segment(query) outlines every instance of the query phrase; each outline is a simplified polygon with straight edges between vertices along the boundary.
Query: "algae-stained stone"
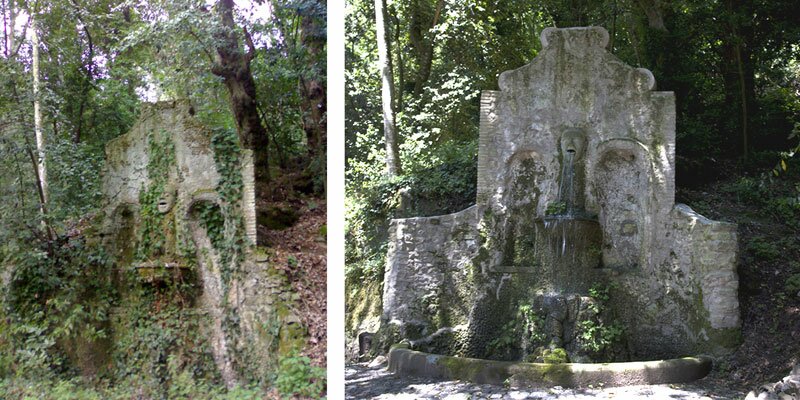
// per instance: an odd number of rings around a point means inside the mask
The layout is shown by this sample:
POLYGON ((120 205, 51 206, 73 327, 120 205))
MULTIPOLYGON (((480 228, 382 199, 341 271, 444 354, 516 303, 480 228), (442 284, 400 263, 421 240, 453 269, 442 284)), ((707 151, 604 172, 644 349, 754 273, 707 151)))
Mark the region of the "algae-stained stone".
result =
MULTIPOLYGON (((623 325, 629 353, 623 356, 635 360, 698 353, 724 353, 736 348, 740 323, 737 294, 735 225, 708 220, 674 201, 675 141, 675 100, 672 92, 655 91, 655 79, 649 70, 628 66, 606 50, 609 34, 601 27, 546 29, 541 33, 542 49, 531 63, 500 75, 498 91, 483 91, 481 103, 476 206, 449 216, 392 220, 384 288, 383 329, 419 344, 417 348, 435 351, 436 337, 452 330, 463 332, 456 347, 468 355, 485 355, 502 327, 514 319, 518 307, 554 293, 586 295, 592 286, 612 288, 603 306, 613 318, 605 323, 623 325), (555 224, 553 218, 586 222, 555 224)), ((576 339, 581 327, 564 327, 564 344, 576 339)))
POLYGON ((209 316, 208 332, 214 360, 225 382, 230 386, 238 379, 239 372, 235 366, 245 364, 242 353, 257 358, 268 366, 269 346, 278 338, 262 338, 265 321, 287 319, 276 315, 274 295, 268 290, 272 282, 266 262, 256 262, 252 245, 255 238, 255 199, 252 151, 236 148, 236 133, 211 130, 200 123, 188 101, 171 101, 144 105, 139 118, 130 131, 107 144, 102 190, 105 203, 105 244, 116 258, 117 270, 136 270, 140 278, 138 284, 162 284, 166 281, 191 279, 202 289, 192 305, 209 316), (224 148, 225 153, 216 153, 220 139, 234 144, 224 148), (244 244, 233 250, 218 247, 227 242, 244 244), (241 251, 241 258, 234 255, 226 262, 223 252, 241 251), (230 196, 236 190, 240 195, 230 196))

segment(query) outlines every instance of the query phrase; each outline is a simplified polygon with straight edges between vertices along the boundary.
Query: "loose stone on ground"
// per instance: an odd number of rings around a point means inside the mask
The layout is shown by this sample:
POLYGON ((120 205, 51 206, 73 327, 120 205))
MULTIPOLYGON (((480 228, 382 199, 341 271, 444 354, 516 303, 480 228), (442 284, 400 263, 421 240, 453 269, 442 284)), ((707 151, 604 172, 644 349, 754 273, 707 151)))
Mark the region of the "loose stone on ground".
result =
POLYGON ((772 383, 763 385, 759 388, 748 393, 745 400, 754 400, 758 399, 773 400, 795 400, 800 399, 800 364, 795 365, 790 374, 777 383, 772 383))

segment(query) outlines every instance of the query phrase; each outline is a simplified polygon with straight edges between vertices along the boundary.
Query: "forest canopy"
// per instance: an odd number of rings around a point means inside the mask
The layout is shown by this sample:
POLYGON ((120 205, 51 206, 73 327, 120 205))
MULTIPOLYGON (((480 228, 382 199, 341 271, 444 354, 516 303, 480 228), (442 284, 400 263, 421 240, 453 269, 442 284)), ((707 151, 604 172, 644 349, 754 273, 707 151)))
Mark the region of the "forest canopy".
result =
MULTIPOLYGON (((177 102, 190 105, 190 113, 204 128, 228 139, 232 146, 254 151, 258 217, 269 214, 258 228, 258 244, 276 247, 276 232, 295 223, 300 213, 309 213, 324 224, 324 211, 313 213, 325 196, 326 86, 326 3, 315 0, 238 1, 230 0, 129 1, 83 0, 44 1, 0 0, 2 23, 0 47, 0 261, 3 293, 0 325, 0 387, 0 394, 35 398, 64 386, 78 398, 128 396, 175 397, 177 393, 222 396, 226 390, 202 346, 197 317, 191 315, 186 286, 146 288, 119 285, 115 261, 96 241, 102 222, 101 176, 107 143, 129 131, 148 102, 177 102), (111 316, 133 292, 137 301, 123 305, 138 318, 125 326, 126 331, 110 332, 111 316), (98 353, 111 354, 97 363, 75 354, 84 342, 106 343, 113 342, 98 353), (276 210, 294 217, 284 227, 267 226, 276 210), (88 389, 85 381, 75 381, 80 376, 92 378, 88 389)), ((285 395, 319 396, 323 390, 324 342, 309 352, 304 335, 298 345, 259 362, 259 371, 241 375, 239 396, 253 396, 272 386, 285 395), (282 369, 291 371, 278 380, 282 369)), ((314 317, 319 326, 305 326, 316 344, 325 328, 324 315, 314 317)), ((294 259, 294 277, 305 275, 294 259)), ((272 261, 287 262, 285 255, 272 261)))

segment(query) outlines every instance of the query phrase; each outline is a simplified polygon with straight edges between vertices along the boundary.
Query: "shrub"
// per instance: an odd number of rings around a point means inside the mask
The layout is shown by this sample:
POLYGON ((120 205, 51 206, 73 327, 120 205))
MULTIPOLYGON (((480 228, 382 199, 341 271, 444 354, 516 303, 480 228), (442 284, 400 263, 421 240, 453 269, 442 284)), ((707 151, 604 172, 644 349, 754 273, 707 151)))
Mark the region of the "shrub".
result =
POLYGON ((317 398, 321 397, 325 389, 325 369, 310 365, 310 359, 304 356, 300 356, 296 354, 291 354, 281 358, 279 364, 278 375, 275 381, 275 386, 281 394, 287 397, 293 395, 297 395, 317 398))
POLYGON ((791 294, 795 294, 800 293, 800 272, 792 275, 786 280, 784 288, 787 293, 791 294))
POLYGON ((747 245, 747 250, 760 260, 769 261, 775 260, 780 257, 780 251, 775 242, 765 237, 755 237, 747 245))

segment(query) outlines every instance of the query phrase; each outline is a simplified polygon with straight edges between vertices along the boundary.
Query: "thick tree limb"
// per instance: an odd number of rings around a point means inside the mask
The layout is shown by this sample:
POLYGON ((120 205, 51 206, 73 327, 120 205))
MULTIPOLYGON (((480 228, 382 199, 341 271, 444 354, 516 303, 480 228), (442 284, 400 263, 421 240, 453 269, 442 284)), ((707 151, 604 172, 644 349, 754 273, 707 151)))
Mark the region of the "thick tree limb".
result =
POLYGON ((386 144, 386 155, 387 171, 389 176, 396 176, 402 174, 395 118, 393 110, 394 85, 393 78, 392 61, 388 27, 387 23, 388 15, 386 8, 386 0, 374 0, 375 8, 376 31, 381 79, 381 98, 385 144, 386 144))
POLYGON ((246 27, 243 27, 243 31, 245 39, 245 43, 247 44, 248 48, 248 52, 246 53, 246 57, 248 60, 248 62, 253 60, 255 56, 256 52, 256 49, 251 35, 248 31, 246 27))
POLYGON ((661 9, 661 4, 660 0, 636 0, 640 7, 645 13, 648 19, 648 24, 650 28, 664 32, 668 32, 663 19, 663 13, 661 9))
MULTIPOLYGON (((247 54, 242 52, 237 35, 238 30, 235 24, 233 16, 234 0, 221 0, 216 4, 223 29, 216 37, 217 41, 215 60, 212 66, 212 73, 222 77, 229 95, 229 102, 237 127, 238 136, 242 147, 253 151, 256 188, 255 189, 257 199, 267 198, 267 186, 270 181, 269 166, 269 137, 259 115, 257 97, 256 84, 250 69, 250 63, 255 53, 255 48, 250 38, 251 51, 247 54)), ((257 241, 263 244, 264 238, 258 237, 257 241)))

